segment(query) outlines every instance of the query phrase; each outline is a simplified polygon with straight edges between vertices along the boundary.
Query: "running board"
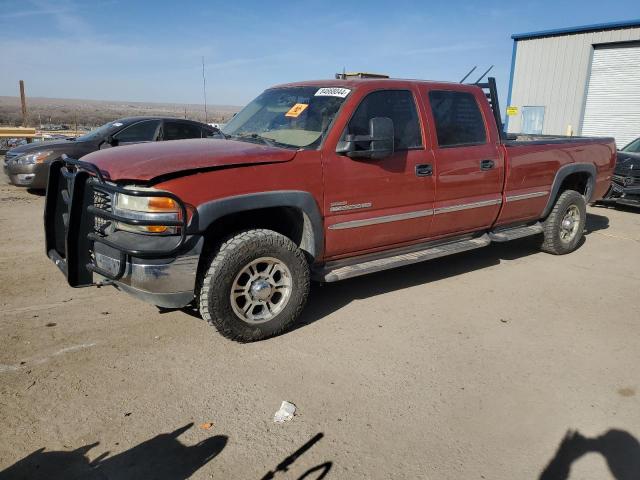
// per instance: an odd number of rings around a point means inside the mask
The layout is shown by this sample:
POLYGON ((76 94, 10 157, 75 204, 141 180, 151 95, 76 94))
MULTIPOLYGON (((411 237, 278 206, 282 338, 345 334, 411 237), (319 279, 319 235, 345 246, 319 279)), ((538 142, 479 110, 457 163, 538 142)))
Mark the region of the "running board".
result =
POLYGON ((515 227, 494 231, 488 233, 490 240, 496 242, 505 242, 542 233, 544 229, 541 223, 539 222, 532 225, 515 227))
POLYGON ((319 271, 314 277, 317 280, 325 282, 333 282, 388 269, 425 261, 487 246, 492 242, 488 234, 484 234, 479 237, 466 239, 434 246, 410 253, 398 254, 387 257, 379 258, 345 266, 340 266, 319 271))

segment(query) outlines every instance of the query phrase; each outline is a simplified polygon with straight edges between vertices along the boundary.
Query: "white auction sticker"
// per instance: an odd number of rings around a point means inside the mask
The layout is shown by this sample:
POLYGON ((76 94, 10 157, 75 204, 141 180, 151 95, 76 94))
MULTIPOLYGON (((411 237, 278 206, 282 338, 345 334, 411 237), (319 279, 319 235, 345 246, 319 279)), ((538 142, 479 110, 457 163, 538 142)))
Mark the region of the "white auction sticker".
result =
POLYGON ((315 94, 315 96, 333 96, 337 97, 344 98, 350 93, 350 89, 337 87, 325 87, 319 89, 315 94))

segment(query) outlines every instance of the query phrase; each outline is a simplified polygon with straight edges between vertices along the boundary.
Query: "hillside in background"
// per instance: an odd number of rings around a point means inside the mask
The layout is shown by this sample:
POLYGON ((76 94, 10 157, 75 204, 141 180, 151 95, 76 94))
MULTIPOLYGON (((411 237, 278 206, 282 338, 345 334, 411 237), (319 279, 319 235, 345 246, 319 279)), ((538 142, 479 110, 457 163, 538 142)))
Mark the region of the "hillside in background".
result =
MULTIPOLYGON (((118 118, 142 115, 162 116, 186 118, 201 121, 205 120, 204 105, 190 104, 158 103, 67 99, 60 99, 33 97, 27 99, 29 126, 38 127, 42 124, 63 124, 71 126, 75 125, 91 127, 100 125, 118 118)), ((0 125, 17 126, 23 124, 19 97, 0 96, 0 125)), ((218 123, 225 122, 242 107, 222 105, 207 105, 207 118, 209 123, 218 123)))

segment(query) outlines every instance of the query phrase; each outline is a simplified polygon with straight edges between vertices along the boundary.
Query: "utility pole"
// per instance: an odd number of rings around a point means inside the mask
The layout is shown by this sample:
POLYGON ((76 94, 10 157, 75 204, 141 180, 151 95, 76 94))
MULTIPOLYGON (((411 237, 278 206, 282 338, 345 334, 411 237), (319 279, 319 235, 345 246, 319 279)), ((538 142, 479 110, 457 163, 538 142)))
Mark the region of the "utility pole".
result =
POLYGON ((204 56, 202 56, 202 66, 203 86, 204 107, 205 115, 205 123, 208 123, 207 106, 206 85, 205 67, 204 60, 204 56))
POLYGON ((19 83, 20 91, 21 102, 22 114, 22 126, 25 127, 27 126, 27 109, 25 92, 24 81, 20 79, 19 83))

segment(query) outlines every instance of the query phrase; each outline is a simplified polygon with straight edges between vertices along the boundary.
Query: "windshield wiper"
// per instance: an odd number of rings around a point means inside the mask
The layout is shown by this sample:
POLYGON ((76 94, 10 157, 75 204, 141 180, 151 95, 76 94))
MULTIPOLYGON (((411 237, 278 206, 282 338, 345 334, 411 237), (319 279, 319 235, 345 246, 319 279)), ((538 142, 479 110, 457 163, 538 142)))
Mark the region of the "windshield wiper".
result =
POLYGON ((271 147, 276 146, 276 143, 273 141, 264 137, 263 137, 256 133, 244 133, 240 134, 234 134, 224 138, 230 138, 247 139, 252 140, 254 139, 259 141, 266 145, 271 147))

